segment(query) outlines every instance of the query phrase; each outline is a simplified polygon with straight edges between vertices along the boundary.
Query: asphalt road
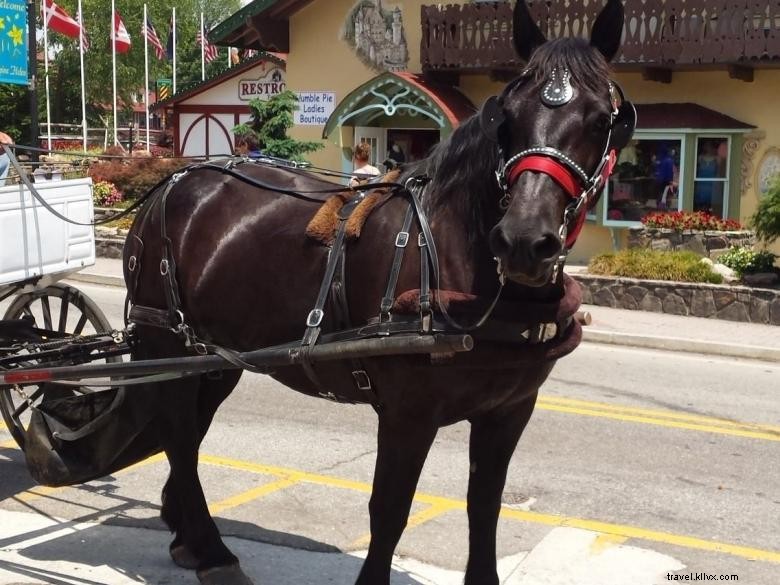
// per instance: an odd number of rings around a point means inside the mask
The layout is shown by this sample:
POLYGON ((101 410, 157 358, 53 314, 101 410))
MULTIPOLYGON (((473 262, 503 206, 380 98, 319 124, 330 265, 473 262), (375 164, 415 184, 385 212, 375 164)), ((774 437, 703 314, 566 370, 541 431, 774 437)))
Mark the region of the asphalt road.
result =
MULTIPOLYGON (((666 573, 738 577, 739 583, 777 585, 780 574, 780 365, 749 361, 584 344, 574 354, 560 361, 547 383, 510 467, 499 534, 499 553, 506 563, 525 557, 525 568, 506 583, 670 583, 666 573)), ((371 408, 336 405, 298 395, 263 376, 247 375, 220 411, 202 448, 201 476, 210 505, 224 535, 282 545, 285 553, 355 551, 365 548, 368 528, 367 505, 374 461, 376 420, 371 408)), ((25 565, 59 558, 94 566, 98 563, 86 548, 107 547, 102 553, 129 582, 167 583, 154 568, 164 562, 166 536, 158 519, 159 490, 166 477, 166 463, 158 459, 85 486, 55 490, 33 487, 20 456, 0 430, 0 513, 28 527, 0 535, 0 583, 96 583, 41 576, 25 565), (92 536, 55 535, 57 525, 46 525, 46 517, 99 523, 92 536), (19 541, 48 534, 47 545, 20 546, 19 541), (132 558, 118 552, 130 543, 145 550, 132 558), (94 536, 112 526, 122 527, 102 539, 94 536), (152 529, 154 548, 138 529, 152 529)), ((397 553, 442 570, 455 582, 466 561, 467 537, 464 504, 468 471, 468 424, 460 424, 441 430, 424 469, 410 523, 397 553)), ((117 325, 121 323, 122 291, 80 284, 117 325)), ((355 559, 334 578, 319 581, 347 583, 360 565, 355 559)), ((400 583, 445 583, 433 577, 400 583)), ((311 564, 312 581, 317 582, 315 564, 311 564)), ((232 541, 245 554, 241 541, 232 541)))

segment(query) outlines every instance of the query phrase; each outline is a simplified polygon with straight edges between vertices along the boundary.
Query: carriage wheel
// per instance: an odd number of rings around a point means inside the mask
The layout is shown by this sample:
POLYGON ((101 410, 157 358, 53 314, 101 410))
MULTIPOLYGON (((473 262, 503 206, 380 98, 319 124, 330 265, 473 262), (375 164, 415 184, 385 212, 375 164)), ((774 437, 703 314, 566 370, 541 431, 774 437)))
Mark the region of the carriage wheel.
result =
MULTIPOLYGON (((25 316, 33 319, 36 327, 74 335, 90 335, 96 333, 110 332, 113 328, 104 314, 89 297, 76 288, 60 284, 55 284, 46 288, 17 296, 5 312, 4 319, 19 319, 25 316)), ((0 410, 6 426, 20 448, 24 449, 30 413, 28 400, 34 405, 38 404, 46 397, 60 397, 90 391, 82 388, 72 390, 42 385, 25 386, 24 391, 26 399, 13 388, 0 388, 0 410)), ((121 361, 121 357, 117 356, 104 360, 109 362, 121 361)), ((28 365, 35 367, 36 361, 32 358, 28 365)))

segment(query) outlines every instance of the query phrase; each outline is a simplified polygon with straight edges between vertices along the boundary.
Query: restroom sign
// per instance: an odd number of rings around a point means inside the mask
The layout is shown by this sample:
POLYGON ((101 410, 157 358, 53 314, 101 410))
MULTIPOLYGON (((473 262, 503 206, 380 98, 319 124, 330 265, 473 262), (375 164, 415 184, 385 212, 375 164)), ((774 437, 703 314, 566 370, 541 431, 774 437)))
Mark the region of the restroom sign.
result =
POLYGON ((336 99, 335 92, 314 91, 310 92, 298 92, 298 105, 294 115, 294 121, 296 125, 319 125, 324 126, 335 109, 336 103, 336 99))
POLYGON ((240 79, 238 89, 238 96, 240 100, 245 101, 256 99, 266 100, 285 91, 286 85, 283 70, 276 68, 267 73, 267 74, 256 79, 240 79))

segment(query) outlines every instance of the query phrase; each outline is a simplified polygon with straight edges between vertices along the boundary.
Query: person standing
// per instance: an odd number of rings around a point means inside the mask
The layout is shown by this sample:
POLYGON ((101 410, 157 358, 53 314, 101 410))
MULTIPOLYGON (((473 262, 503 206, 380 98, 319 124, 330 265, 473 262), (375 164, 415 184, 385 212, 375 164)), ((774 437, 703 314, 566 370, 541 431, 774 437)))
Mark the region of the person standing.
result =
POLYGON ((354 174, 349 183, 350 187, 354 187, 363 183, 375 176, 379 176, 381 173, 379 169, 370 164, 371 152, 371 145, 365 142, 362 142, 355 147, 353 156, 354 166, 354 174))
MULTIPOLYGON (((10 165, 10 160, 4 149, 0 146, 0 187, 4 186, 10 165)), ((14 143, 13 139, 8 135, 0 131, 0 144, 13 145, 14 143)))

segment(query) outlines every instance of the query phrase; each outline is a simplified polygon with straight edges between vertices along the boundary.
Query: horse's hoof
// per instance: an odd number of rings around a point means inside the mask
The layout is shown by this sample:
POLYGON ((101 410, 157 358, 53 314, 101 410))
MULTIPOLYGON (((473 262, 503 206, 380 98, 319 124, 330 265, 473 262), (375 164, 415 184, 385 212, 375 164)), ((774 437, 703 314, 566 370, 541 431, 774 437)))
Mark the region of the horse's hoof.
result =
POLYGON ((238 563, 233 565, 220 567, 214 567, 196 572, 201 584, 202 585, 254 585, 247 575, 243 572, 238 563))
POLYGON ((173 546, 169 549, 170 555, 176 565, 184 569, 193 570, 197 569, 199 564, 198 560, 188 548, 184 545, 176 545, 178 546, 173 546))

